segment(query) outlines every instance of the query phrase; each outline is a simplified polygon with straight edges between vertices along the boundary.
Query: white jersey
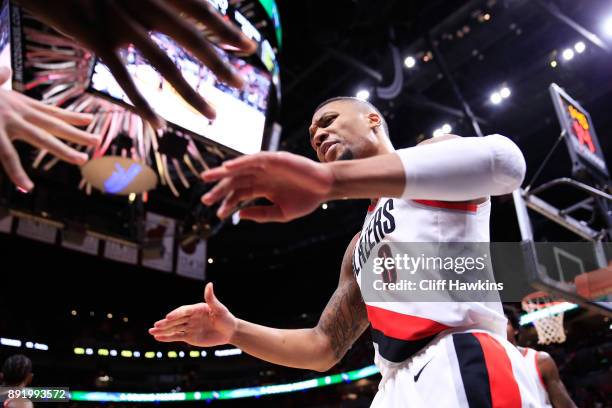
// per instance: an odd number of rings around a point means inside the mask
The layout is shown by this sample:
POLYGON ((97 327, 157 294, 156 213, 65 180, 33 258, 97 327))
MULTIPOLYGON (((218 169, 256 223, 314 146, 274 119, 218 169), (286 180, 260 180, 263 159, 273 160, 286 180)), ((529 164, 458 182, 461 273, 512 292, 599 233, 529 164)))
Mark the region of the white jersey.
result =
POLYGON ((362 284, 362 269, 375 245, 381 242, 398 243, 489 242, 490 199, 480 205, 426 200, 413 200, 382 198, 370 207, 353 255, 353 270, 365 301, 375 352, 375 362, 382 374, 379 390, 372 403, 372 408, 461 408, 466 407, 531 408, 540 407, 535 394, 535 379, 529 375, 519 350, 506 340, 506 319, 500 302, 461 302, 371 301, 362 284))
MULTIPOLYGON (((376 362, 383 374, 388 366, 404 361, 419 351, 437 336, 444 332, 484 331, 501 337, 505 336, 506 320, 500 303, 496 302, 374 302, 365 300, 376 351, 376 362)), ((360 271, 372 247, 381 242, 489 242, 490 199, 482 204, 473 204, 446 202, 427 200, 409 200, 389 198, 383 198, 369 207, 365 222, 353 255, 353 269, 361 289, 360 271)))
POLYGON ((552 408, 549 398, 547 390, 544 383, 542 375, 541 375, 537 361, 537 351, 533 349, 529 348, 522 348, 522 346, 519 350, 526 361, 528 370, 530 375, 534 378, 536 378, 537 392, 537 396, 542 407, 547 408, 552 408))

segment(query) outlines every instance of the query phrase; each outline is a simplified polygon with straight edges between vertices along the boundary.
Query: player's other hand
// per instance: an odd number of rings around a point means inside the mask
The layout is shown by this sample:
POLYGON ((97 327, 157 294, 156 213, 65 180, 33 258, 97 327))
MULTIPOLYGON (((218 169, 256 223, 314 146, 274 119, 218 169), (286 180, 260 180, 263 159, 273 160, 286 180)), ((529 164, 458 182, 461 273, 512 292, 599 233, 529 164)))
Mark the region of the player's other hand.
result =
MULTIPOLYGON (((73 126, 83 126, 89 124, 93 119, 91 115, 75 113, 44 104, 17 92, 4 89, 0 89, 0 162, 8 177, 22 190, 29 191, 35 186, 24 170, 20 161, 19 156, 13 144, 14 140, 21 140, 40 149, 45 150, 63 160, 72 164, 83 165, 88 159, 87 154, 78 151, 61 142, 58 137, 64 140, 84 145, 96 146, 100 140, 99 136, 80 130, 73 126)), ((11 70, 6 67, 0 67, 0 86, 11 79, 11 70)))
POLYGON ((306 215, 316 210, 321 203, 326 201, 333 186, 334 176, 330 167, 298 155, 285 152, 262 152, 228 161, 218 167, 202 173, 203 180, 207 182, 220 181, 202 199, 203 203, 210 206, 217 202, 222 202, 217 214, 221 218, 226 218, 239 204, 258 198, 265 198, 271 201, 274 205, 248 207, 240 211, 241 218, 262 222, 286 222, 306 215))
POLYGON ((158 342, 173 342, 180 341, 201 347, 210 347, 229 343, 236 329, 237 320, 229 310, 215 296, 212 283, 208 283, 205 288, 204 295, 205 302, 191 305, 182 306, 167 314, 165 318, 156 322, 149 332, 158 342))
POLYGON ((132 43, 188 103, 210 119, 215 119, 215 110, 187 82, 170 58, 149 37, 149 31, 158 31, 171 37, 211 69, 220 80, 234 87, 242 87, 243 80, 228 64, 221 59, 205 36, 192 21, 202 23, 220 39, 222 43, 248 54, 255 52, 256 43, 250 40, 212 8, 206 0, 149 0, 127 1, 103 0, 17 0, 20 4, 44 22, 77 41, 100 57, 109 68, 119 84, 133 103, 137 112, 158 127, 162 122, 136 87, 119 53, 120 48, 132 43))

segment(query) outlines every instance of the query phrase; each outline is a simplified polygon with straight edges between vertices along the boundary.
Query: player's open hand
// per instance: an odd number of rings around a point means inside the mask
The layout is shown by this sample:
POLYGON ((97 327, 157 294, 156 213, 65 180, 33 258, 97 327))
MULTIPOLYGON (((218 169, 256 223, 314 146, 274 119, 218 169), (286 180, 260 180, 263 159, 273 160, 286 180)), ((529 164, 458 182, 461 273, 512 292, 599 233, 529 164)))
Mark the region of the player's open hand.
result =
POLYGON ((262 222, 286 222, 306 215, 312 212, 327 199, 333 184, 334 176, 330 167, 303 157, 285 152, 265 152, 236 158, 202 174, 203 179, 208 182, 219 181, 217 185, 202 197, 203 204, 210 205, 222 200, 217 216, 225 218, 242 203, 258 198, 265 198, 271 201, 274 205, 248 207, 240 211, 241 218, 262 222))
POLYGON ((183 98, 195 108, 210 119, 215 118, 215 111, 186 81, 170 58, 149 37, 149 31, 157 31, 170 36, 211 69, 220 80, 234 87, 243 87, 242 79, 221 59, 203 33, 193 21, 204 24, 221 42, 246 53, 253 53, 257 46, 211 7, 206 0, 149 0, 127 1, 101 0, 17 0, 20 4, 44 22, 77 41, 100 57, 133 103, 137 112, 156 126, 162 122, 155 114, 132 80, 119 53, 119 49, 131 43, 142 52, 143 56, 166 78, 183 98))
POLYGON ((167 314, 165 318, 155 323, 153 328, 149 329, 149 333, 159 342, 173 342, 180 341, 201 347, 210 347, 229 343, 236 329, 237 320, 229 310, 215 297, 212 283, 208 283, 205 288, 204 295, 205 303, 182 306, 167 314))
MULTIPOLYGON (((13 144, 14 140, 21 140, 48 152, 69 163, 80 165, 84 164, 88 159, 87 154, 78 151, 61 142, 57 137, 72 142, 84 145, 96 145, 100 142, 100 137, 84 131, 70 125, 81 126, 89 124, 92 119, 91 115, 75 113, 44 104, 17 92, 4 89, 0 89, 0 163, 10 179, 22 190, 29 191, 35 186, 24 170, 20 161, 19 156, 13 144)), ((11 70, 6 67, 0 67, 0 85, 11 79, 11 70)))

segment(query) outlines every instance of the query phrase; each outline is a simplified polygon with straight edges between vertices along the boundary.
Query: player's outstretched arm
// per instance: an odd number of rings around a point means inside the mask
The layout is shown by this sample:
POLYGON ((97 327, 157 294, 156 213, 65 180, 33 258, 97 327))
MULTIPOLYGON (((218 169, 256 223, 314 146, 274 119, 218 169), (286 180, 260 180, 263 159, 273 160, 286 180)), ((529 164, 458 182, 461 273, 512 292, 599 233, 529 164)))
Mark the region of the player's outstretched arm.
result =
POLYGON ((240 211, 243 218, 261 222, 285 222, 312 213, 322 202, 345 198, 402 197, 408 199, 425 199, 449 201, 466 201, 494 195, 508 194, 520 186, 525 174, 525 161, 519 148, 507 138, 497 134, 480 138, 453 138, 440 143, 432 143, 369 158, 328 163, 318 163, 303 157, 284 152, 267 152, 241 157, 203 173, 203 179, 208 182, 219 181, 217 185, 201 198, 207 206, 222 201, 217 215, 226 218, 240 203, 264 196, 275 205, 251 207, 240 211))
POLYGON ((346 352, 368 325, 366 312, 357 284, 353 276, 350 261, 355 239, 349 247, 344 257, 339 285, 325 309, 317 326, 309 329, 279 329, 267 327, 236 318, 216 297, 211 282, 205 288, 205 302, 181 307, 169 313, 166 318, 155 323, 154 327, 149 330, 156 340, 164 342, 183 341, 196 346, 209 347, 225 344, 231 344, 256 357, 276 364, 298 368, 326 371, 334 365, 346 352))

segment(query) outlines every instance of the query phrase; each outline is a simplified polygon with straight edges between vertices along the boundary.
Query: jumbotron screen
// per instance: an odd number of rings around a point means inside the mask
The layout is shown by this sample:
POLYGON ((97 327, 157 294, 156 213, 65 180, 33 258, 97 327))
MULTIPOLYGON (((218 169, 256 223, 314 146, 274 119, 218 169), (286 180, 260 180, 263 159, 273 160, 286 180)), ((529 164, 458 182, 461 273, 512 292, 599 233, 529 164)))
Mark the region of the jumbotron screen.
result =
MULTIPOLYGON (((217 118, 212 122, 183 100, 173 87, 145 60, 137 49, 131 46, 122 51, 122 56, 137 87, 155 111, 168 122, 241 153, 249 154, 261 151, 271 83, 271 78, 268 73, 220 49, 215 47, 221 58, 230 64, 245 80, 246 84, 243 89, 234 89, 219 81, 211 71, 167 36, 159 33, 152 33, 151 37, 177 65, 188 83, 208 101, 217 111, 217 118)), ((90 88, 127 104, 132 104, 106 66, 99 59, 94 65, 90 88)))
MULTIPOLYGON (((0 0, 0 66, 11 67, 11 58, 10 25, 9 0, 0 0)), ((1 85, 2 88, 7 89, 12 89, 11 82, 10 80, 1 85)))

